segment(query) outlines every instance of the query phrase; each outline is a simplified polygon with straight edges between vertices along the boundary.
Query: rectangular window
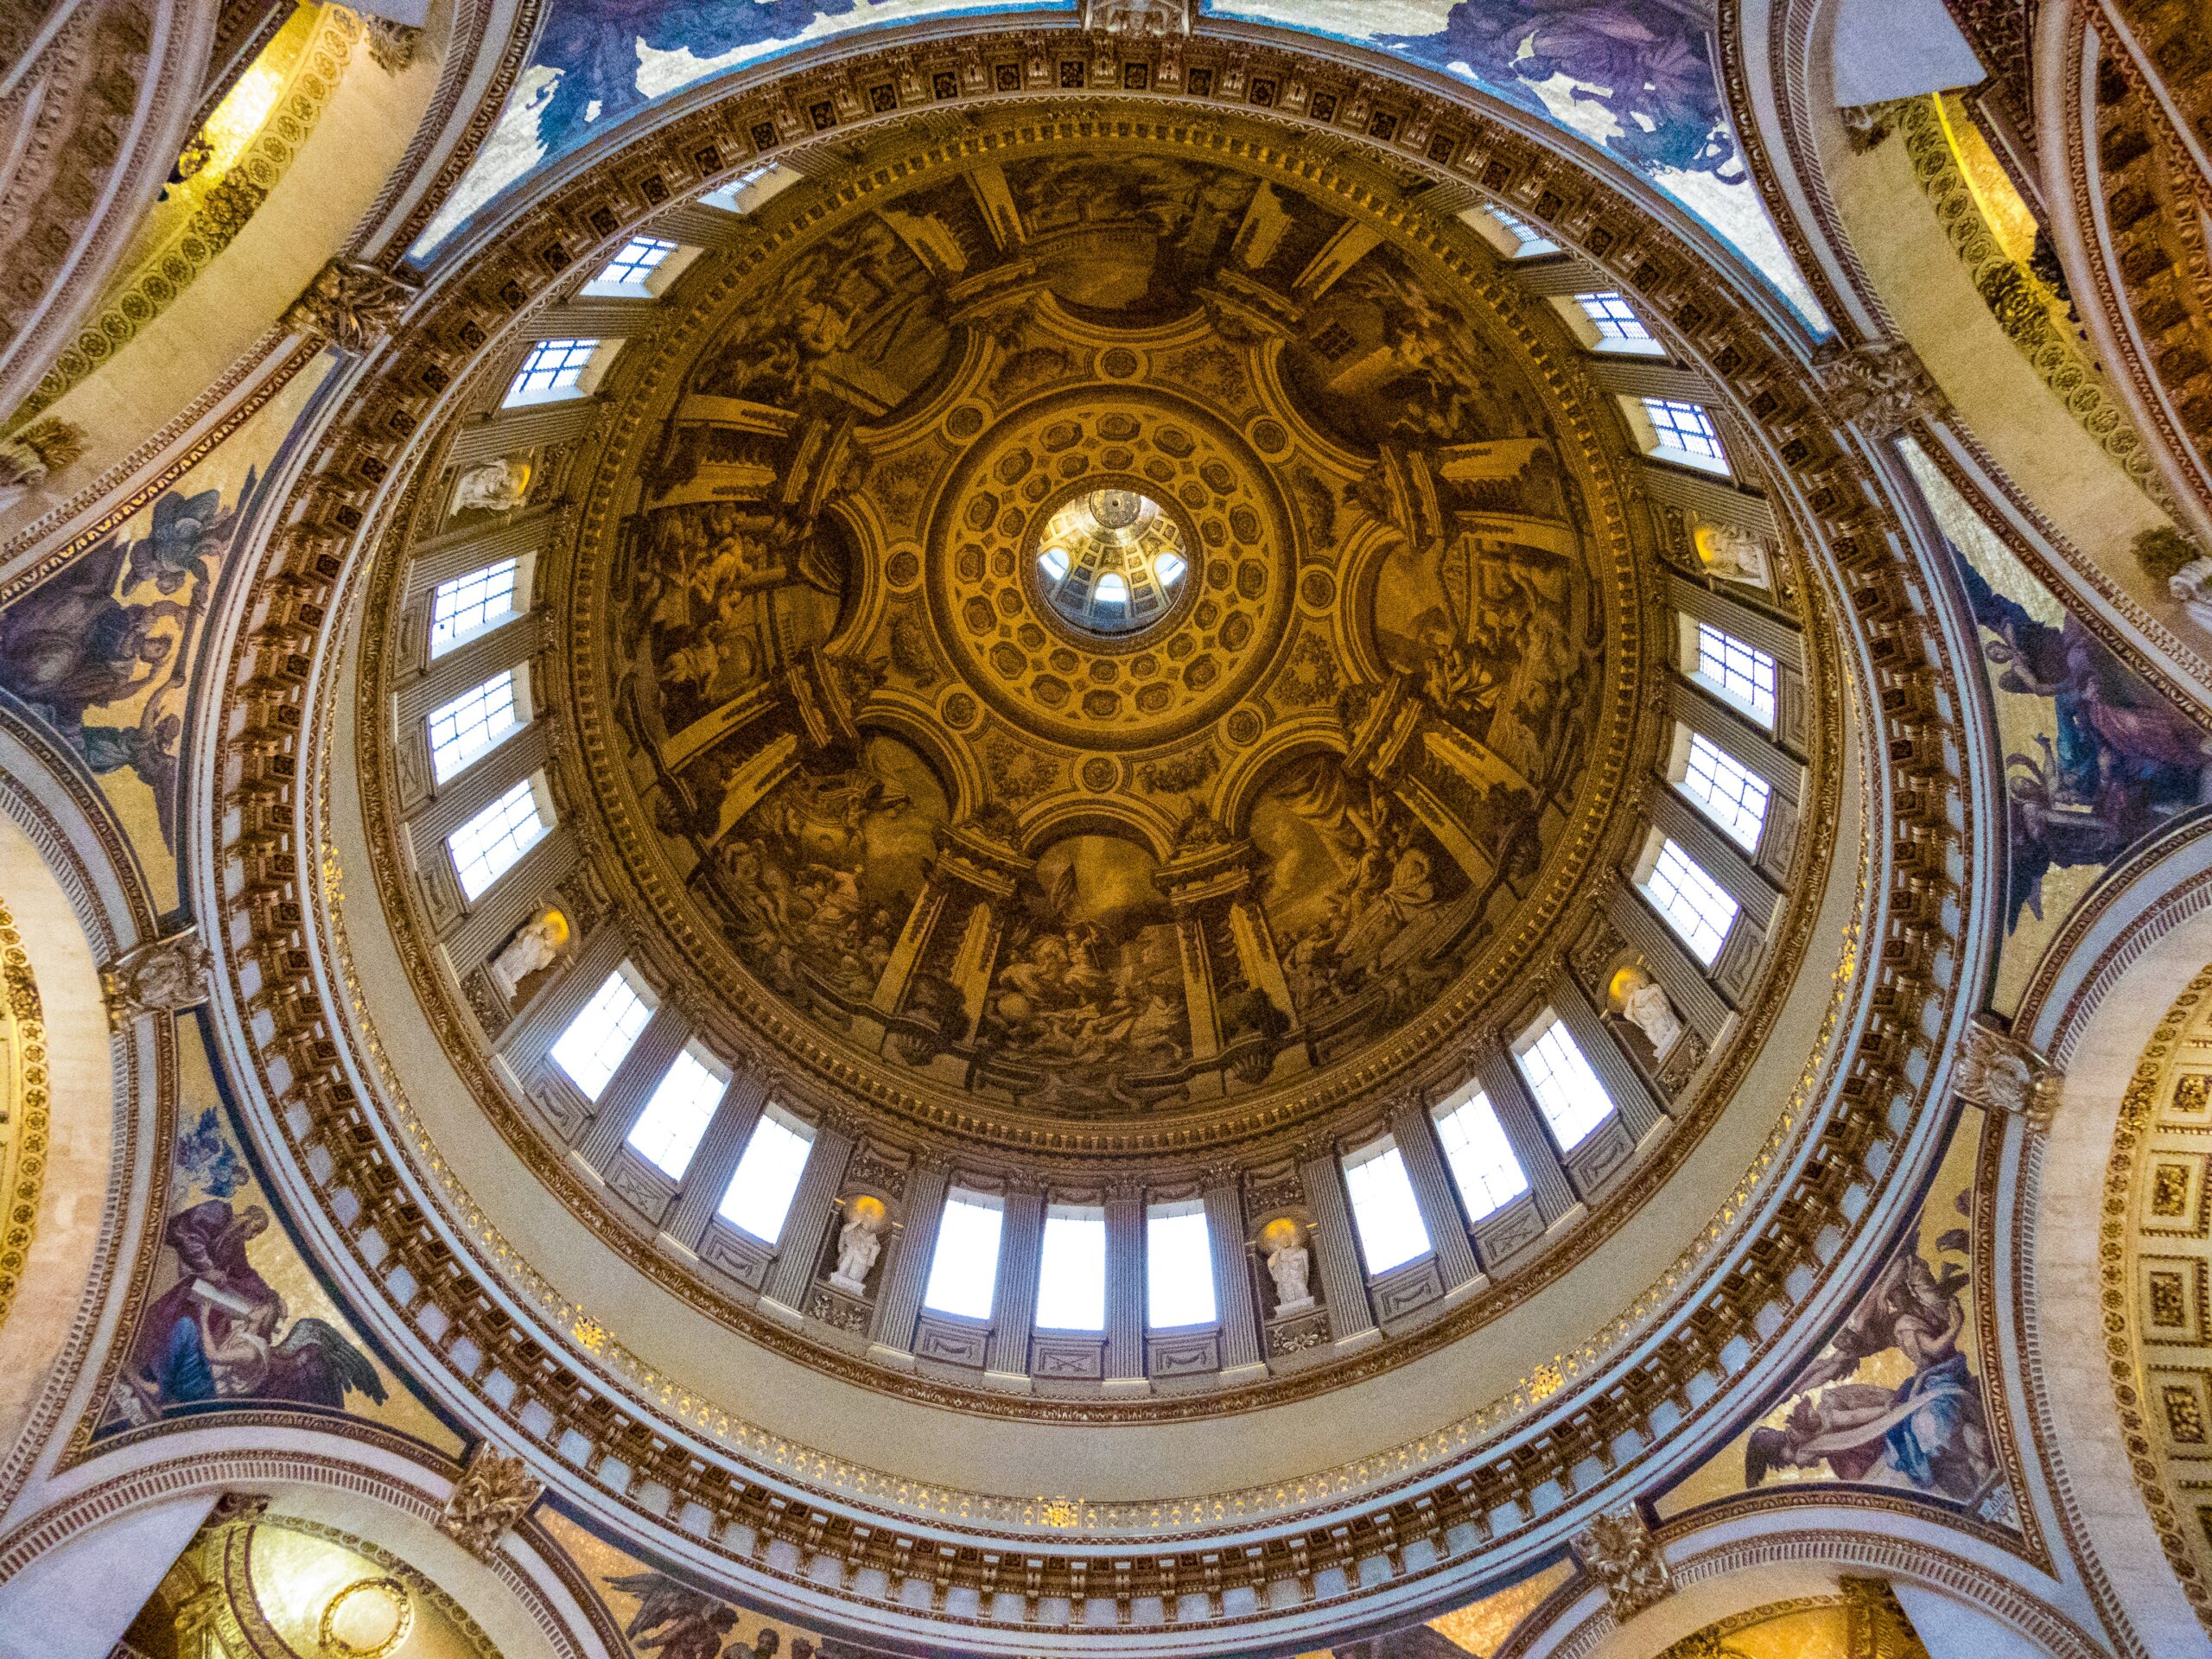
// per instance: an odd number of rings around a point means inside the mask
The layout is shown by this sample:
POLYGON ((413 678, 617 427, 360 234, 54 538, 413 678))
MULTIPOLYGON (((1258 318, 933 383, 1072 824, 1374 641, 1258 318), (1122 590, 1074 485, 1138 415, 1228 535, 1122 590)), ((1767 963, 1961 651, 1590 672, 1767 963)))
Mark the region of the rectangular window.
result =
POLYGON ((1576 295, 1575 302, 1597 329, 1600 338, 1598 349, 1656 355, 1663 349, 1620 292, 1609 290, 1576 295))
POLYGON ((716 1210, 721 1219, 760 1242, 772 1246, 779 1241, 798 1185, 811 1152, 812 1132, 805 1126, 770 1107, 763 1109, 716 1210))
POLYGON ((448 849, 464 897, 472 903, 552 829, 552 814, 540 777, 535 776, 518 782, 454 830, 448 838, 448 849))
POLYGON ((728 1081, 694 1049, 687 1047, 665 1072, 627 1137, 629 1146, 673 1179, 682 1179, 727 1088, 728 1081))
POLYGON ((1663 840, 1651 869, 1637 885, 1700 963, 1710 968, 1717 957, 1739 909, 1735 900, 1672 839, 1663 840))
POLYGON ((996 1274, 1003 1227, 1002 1202, 995 1196, 955 1189, 944 1205, 924 1298, 924 1306, 938 1312, 977 1319, 989 1319, 995 1306, 996 1274))
POLYGON ((1701 734, 1692 732, 1689 736, 1686 772, 1675 787, 1702 810, 1707 817, 1747 850, 1757 848, 1770 796, 1769 785, 1701 734))
POLYGON ((1777 665, 1773 657, 1702 620, 1695 626, 1693 656, 1687 677, 1771 733, 1777 712, 1777 665))
POLYGON ((1483 210, 1517 243, 1511 257, 1517 258, 1529 257, 1559 251, 1559 245, 1524 219, 1494 205, 1486 204, 1483 210))
POLYGON ((1105 1325, 1106 1227, 1103 1211, 1094 1207, 1054 1205, 1048 1208, 1043 1232, 1036 1322, 1039 1329, 1087 1332, 1103 1331, 1105 1325))
POLYGON ((1478 1090, 1436 1116, 1438 1136, 1469 1220, 1479 1221, 1529 1190, 1525 1174, 1498 1118, 1484 1092, 1478 1090))
POLYGON ((1146 1249, 1147 1307, 1147 1325, 1155 1330, 1212 1324, 1217 1316, 1209 1225, 1200 1200, 1152 1205, 1147 1211, 1146 1249))
POLYGON ((429 655, 433 658, 513 619, 518 613, 519 561, 511 557, 438 584, 433 594, 429 655))
POLYGON ((588 1098, 596 1101, 648 1022, 652 1010, 626 963, 610 974, 552 1046, 550 1057, 588 1098))
POLYGON ((427 719, 435 780, 442 785, 522 727, 524 716, 517 705, 517 674, 509 669, 434 710, 427 719))
POLYGON ((1378 1275, 1430 1252, 1432 1244, 1400 1152, 1394 1141, 1386 1138, 1343 1158, 1346 1187, 1362 1253, 1370 1275, 1378 1275))
POLYGON ((1656 437, 1656 452, 1666 458, 1681 461, 1709 471, 1726 472, 1728 468, 1718 428, 1704 406, 1678 400, 1645 397, 1640 400, 1656 437))
POLYGON ((652 236, 633 236, 616 254, 589 286, 596 288, 620 288, 645 292, 652 276, 676 250, 677 244, 652 236))
POLYGON ((524 403, 548 401, 576 391, 583 372, 601 343, 597 339, 558 339, 533 342, 504 400, 508 407, 524 403))
POLYGON ((1562 1150, 1571 1150, 1612 1114, 1612 1105, 1600 1081, 1554 1011, 1548 1008, 1516 1046, 1516 1054, 1535 1101, 1562 1150))

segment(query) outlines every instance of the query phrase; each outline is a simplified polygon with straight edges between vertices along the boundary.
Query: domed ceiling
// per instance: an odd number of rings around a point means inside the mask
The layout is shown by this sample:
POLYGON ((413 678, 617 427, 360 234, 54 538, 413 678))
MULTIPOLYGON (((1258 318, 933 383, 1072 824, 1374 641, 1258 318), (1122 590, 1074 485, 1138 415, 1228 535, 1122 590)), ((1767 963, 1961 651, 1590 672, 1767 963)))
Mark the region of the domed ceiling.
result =
MULTIPOLYGON (((1869 802, 1851 789, 1841 639, 1890 594, 1836 604, 1804 514, 1753 487, 1815 488, 1846 523, 1837 453, 1763 311, 1624 198, 1491 181, 1582 177, 1533 143, 1405 105, 1406 144, 1179 100, 1009 94, 957 113, 925 105, 780 150, 746 105, 700 105, 576 171, 425 291, 286 487, 376 475, 353 514, 361 626, 295 709, 323 848, 301 875, 337 999, 319 1031, 271 991, 265 1046, 336 1263, 462 1411, 485 1402, 563 1461, 576 1503, 715 1554, 817 1503, 849 1560, 830 1617, 882 1624, 879 1539, 943 1554, 962 1595, 1079 1600, 1090 1551, 1130 1549, 1162 1587, 1344 1514, 1416 1533, 1455 1480, 1433 1570, 1459 1575, 1496 1540, 1537 1551, 1562 1505, 1640 1460, 1694 1457, 1784 1330, 1775 1300, 1820 1295, 1872 1210, 1849 1194, 1899 1130, 1886 1051, 1849 1096, 1816 1094, 1850 1021, 1869 802), (1769 829, 1726 848, 1669 786, 1684 727, 1748 719, 1692 683, 1684 626, 1718 615, 1780 658, 1779 701, 1733 741, 1770 783, 1769 829), (1669 835, 1730 860, 1743 920, 1694 954, 1635 888, 1669 835), (1037 1319, 1039 1237, 1052 1206, 1082 1210, 1106 1236, 1105 1314, 1077 1330, 1037 1319), (1211 1323, 1152 1319, 1145 1281, 1151 1220, 1202 1212, 1218 1308, 1211 1323), (1005 1245, 978 1313, 925 1300, 924 1279, 957 1196, 1000 1205, 1005 1245), (1431 1249, 1370 1271, 1346 1184, 1374 1147, 1395 1151, 1431 1249), (1697 397, 1726 421, 1734 478, 1656 466, 1631 385, 1697 397), (512 736, 442 779, 423 729, 443 700, 506 671, 522 707, 512 736), (515 620, 435 656, 431 594, 499 554, 525 563, 515 620), (800 1141, 787 1212, 754 1230, 726 1213, 734 1169, 769 1121, 800 1141), (542 838, 464 892, 453 837, 496 797, 534 798, 542 838), (699 1149, 656 1166, 631 1133, 685 1054, 704 1067, 699 1149), (1441 1116, 1490 1096, 1511 1189, 1486 1206, 1444 1161, 1441 1116), (1549 1030, 1586 1060, 1595 1116, 1567 1130, 1531 1094, 1529 1044, 1549 1030), (1524 277, 1504 203, 1580 228, 1663 299, 1582 254, 1524 277), (1612 286, 1662 336, 1640 360, 1599 361, 1572 300, 1612 286), (606 986, 632 1022, 594 1085, 553 1053, 606 986), (646 296, 595 294, 591 276, 637 231, 683 243, 646 296), (535 341, 590 360, 572 398, 534 402, 512 378, 535 341), (1761 550, 1756 582, 1707 569, 1694 548, 1716 519, 1761 550), (1038 1552, 1027 1590, 993 1589, 999 1549, 1038 1552), (1834 1224, 1770 1228, 1783 1203, 1834 1224)), ((1386 1593, 1427 1596, 1422 1564, 1386 1593)))
POLYGON ((837 1071, 969 1128, 1258 1122, 1309 1103, 1325 1077, 1394 1071, 1480 1011, 1550 936, 1602 827, 1630 728, 1642 630, 1618 484, 1592 417, 1535 344, 1448 271, 1357 221, 1345 201, 1210 162, 1101 149, 961 165, 808 229, 655 354, 631 443, 608 447, 589 493, 637 510, 594 519, 577 577, 573 688, 586 729, 603 717, 617 764, 594 771, 626 863, 717 1002, 741 1011, 807 1067, 837 1071))

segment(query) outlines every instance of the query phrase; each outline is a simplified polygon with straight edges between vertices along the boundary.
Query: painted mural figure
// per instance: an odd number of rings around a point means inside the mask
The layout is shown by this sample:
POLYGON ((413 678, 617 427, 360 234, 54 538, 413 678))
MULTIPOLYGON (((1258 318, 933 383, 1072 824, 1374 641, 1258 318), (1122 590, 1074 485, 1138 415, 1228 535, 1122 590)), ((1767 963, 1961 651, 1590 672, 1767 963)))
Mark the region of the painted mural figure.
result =
POLYGON ((715 849, 708 874, 723 904, 732 942, 750 967, 776 989, 805 1006, 847 1010, 868 1001, 881 977, 935 853, 935 831, 947 816, 941 790, 916 755, 890 740, 877 740, 855 762, 798 767, 763 795, 715 849))
POLYGON ((1151 879, 1155 864, 1143 849, 1108 837, 1079 837, 1047 850, 1032 881, 1024 884, 977 1034, 979 1064, 986 1073, 1071 1110, 1116 1103, 1125 1105, 1182 1090, 1176 1073, 1190 1057, 1189 1017, 1180 957, 1173 924, 1151 879))
MULTIPOLYGON (((133 543, 112 538, 90 550, 0 613, 0 684, 31 707, 99 774, 130 770, 154 791, 164 840, 174 848, 176 781, 186 687, 195 637, 209 601, 208 589, 235 516, 222 507, 219 491, 188 496, 171 491, 155 503, 148 534, 133 543), (141 705, 125 725, 87 718, 134 702, 141 705)), ((250 473, 241 497, 254 487, 250 473)))
MULTIPOLYGON (((1998 1475, 1979 1384, 1961 1344, 1967 1318, 1962 1294, 1970 1276, 1963 1267, 1947 1262, 1939 1272, 1910 1246, 1891 1262, 1825 1352, 1800 1378, 1801 1391, 1783 1427, 1755 1428, 1746 1446, 1746 1484, 1756 1487, 1776 1468, 1825 1469, 1840 1479, 1897 1483, 1963 1503, 1975 1502, 1998 1475), (1910 1373, 1894 1388, 1850 1380, 1864 1363, 1891 1350, 1902 1356, 1910 1373)), ((1964 1230, 1954 1230, 1944 1241, 1964 1249, 1964 1230)))
POLYGON ((1364 1032, 1398 1020, 1456 973, 1460 953, 1450 949, 1472 918, 1465 874, 1402 803, 1371 779, 1362 785, 1330 759, 1288 768, 1266 791, 1252 837, 1269 861, 1267 901, 1285 979, 1300 1016, 1309 1023, 1364 1032))
POLYGON ((149 1417, 181 1406, 232 1400, 289 1401, 340 1409, 353 1390, 381 1403, 386 1388, 365 1355, 328 1322, 308 1315, 287 1323, 284 1300, 248 1260, 247 1246, 267 1229, 270 1217, 257 1205, 238 1212, 226 1200, 210 1198, 171 1217, 163 1236, 180 1268, 180 1280, 150 1304, 142 1322, 126 1383, 149 1417))
POLYGON ((2044 623, 1996 589, 1961 556, 1957 563, 2001 690, 2049 700, 2056 733, 2037 735, 2037 755, 2017 751, 2006 756, 2007 789, 2012 802, 2007 931, 2018 925, 2024 907, 2041 919, 2043 877, 2053 866, 2105 865, 2173 816, 2204 802, 2212 789, 2206 734, 2091 635, 2069 612, 2057 626, 2044 623))
POLYGON ((1462 0, 1452 8, 1440 36, 1384 36, 1385 44, 1411 50, 1430 61, 1463 64, 1491 89, 1540 113, 1547 107, 1533 89, 1561 76, 1570 83, 1573 101, 1595 105, 1611 116, 1618 130, 1603 139, 1606 147, 1643 168, 1709 173, 1731 184, 1745 179, 1712 66, 1708 39, 1713 24, 1710 5, 1694 0, 1462 0))

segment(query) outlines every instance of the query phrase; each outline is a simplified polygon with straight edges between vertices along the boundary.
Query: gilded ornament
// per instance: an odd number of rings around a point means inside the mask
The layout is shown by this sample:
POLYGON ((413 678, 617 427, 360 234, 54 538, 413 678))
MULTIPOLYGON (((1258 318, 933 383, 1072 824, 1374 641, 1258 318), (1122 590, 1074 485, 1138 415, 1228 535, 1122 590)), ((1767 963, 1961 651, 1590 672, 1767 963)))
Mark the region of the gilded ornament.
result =
POLYGON ((437 1522, 440 1528, 480 1559, 491 1559, 501 1539, 528 1514, 543 1491, 543 1484, 534 1476, 521 1458, 502 1453, 487 1440, 474 1447, 437 1522))
POLYGON ((351 354, 365 355, 381 344, 419 290, 416 285, 405 283, 373 265, 339 257, 329 260, 284 315, 284 326, 301 337, 317 340, 351 354))
POLYGON ((1603 1586, 1615 1621, 1623 1624, 1674 1593, 1673 1574, 1640 1507, 1631 1503, 1597 1516, 1572 1541, 1575 1555, 1586 1571, 1603 1586))

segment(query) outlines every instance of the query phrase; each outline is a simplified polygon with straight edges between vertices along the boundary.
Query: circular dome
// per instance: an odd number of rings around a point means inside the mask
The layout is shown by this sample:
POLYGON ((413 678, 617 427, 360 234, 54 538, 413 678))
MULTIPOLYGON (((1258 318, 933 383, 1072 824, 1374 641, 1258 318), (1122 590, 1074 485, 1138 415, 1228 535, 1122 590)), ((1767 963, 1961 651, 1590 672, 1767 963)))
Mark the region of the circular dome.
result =
POLYGON ((1052 611, 1077 632, 1112 639, 1142 633, 1163 622, 1180 601, 1190 563, 1189 546, 1175 518, 1160 502, 1132 486, 1084 487, 1044 520, 1039 531, 1035 564, 1039 584, 1052 611))
MULTIPOLYGON (((1201 1552, 1372 1509, 1410 1537, 1442 1472, 1547 1437, 1438 1512, 1441 1552, 1510 1514, 1516 1540, 1548 1524, 1524 1487, 1586 1480, 1593 1448, 1657 1445, 1721 1344, 1760 1341, 1758 1292, 1723 1288, 1727 1253, 1781 1201, 1853 969, 1795 971, 1813 939, 1857 941, 1853 885, 1828 861, 1861 833, 1861 804, 1840 785, 1830 613, 1778 580, 1743 626, 1782 662, 1772 731, 1737 750, 1773 770, 1776 832, 1738 857, 1739 925, 1702 968, 1630 887, 1669 833, 1708 848, 1664 785, 1676 713, 1701 707, 1672 661, 1680 618, 1715 595, 1618 411, 1548 298, 1522 292, 1488 233, 1402 156, 1283 147, 1260 116, 1014 114, 842 137, 600 353, 581 408, 492 412, 528 340, 613 311, 555 292, 463 361, 486 297, 542 290, 518 237, 435 293, 383 375, 442 391, 378 497, 410 561, 373 570, 375 622, 350 637, 364 696, 304 711, 326 777, 365 779, 359 830, 338 814, 315 881, 363 862, 392 903, 390 933, 341 944, 344 1043, 478 1268, 517 1277, 536 1352, 498 1360, 563 1449, 613 1424, 616 1503, 710 1513, 718 1541, 752 1501, 828 1516, 823 1547, 914 1531, 994 1618, 982 1550, 1039 1557, 1027 1605, 1068 1597, 1108 1548, 1202 1580, 1201 1552), (468 674, 522 661, 525 728, 449 788, 424 747, 424 718, 468 674), (1109 1276, 1096 1331, 1039 1318, 1042 1235, 1056 1220, 1103 1229, 1109 1276), (518 557, 512 632, 434 652, 435 594, 489 546, 518 557), (1061 604, 1052 548, 1101 575, 1148 560, 1160 603, 1127 632, 1061 604), (1217 1292, 1211 1320, 1148 1320, 1143 1268, 1150 1238, 1182 1246, 1217 1292), (539 832, 487 887, 456 870, 454 835, 510 799, 539 832), (1649 1319, 1687 1299, 1714 1310, 1708 1349, 1671 1347, 1623 1390, 1649 1319), (975 1296, 933 1298, 931 1261, 952 1217, 997 1255, 975 1296), (518 512, 455 487, 511 431, 532 493, 518 512), (1380 1266, 1353 1213, 1378 1201, 1419 1216, 1429 1250, 1380 1266), (1535 1090, 1561 1077, 1609 1108, 1549 1119, 1535 1090), (765 1146, 783 1185, 731 1199, 735 1174, 765 1146), (675 1096, 699 1109, 692 1141, 666 1131, 675 1096)), ((404 1282, 437 1298, 441 1355, 508 1344, 411 1253, 404 1282)), ((1792 373, 1748 327, 1728 337, 1785 421, 1792 373)), ((652 140, 664 182, 717 141, 681 122, 652 140)), ((1694 259, 1623 206, 1653 281, 1694 259)), ((588 168, 557 211, 622 229, 588 168)), ((877 1620, 858 1541, 835 1599, 877 1620)), ((1128 1628, 1159 1619, 1157 1587, 1130 1590, 1128 1628)))

